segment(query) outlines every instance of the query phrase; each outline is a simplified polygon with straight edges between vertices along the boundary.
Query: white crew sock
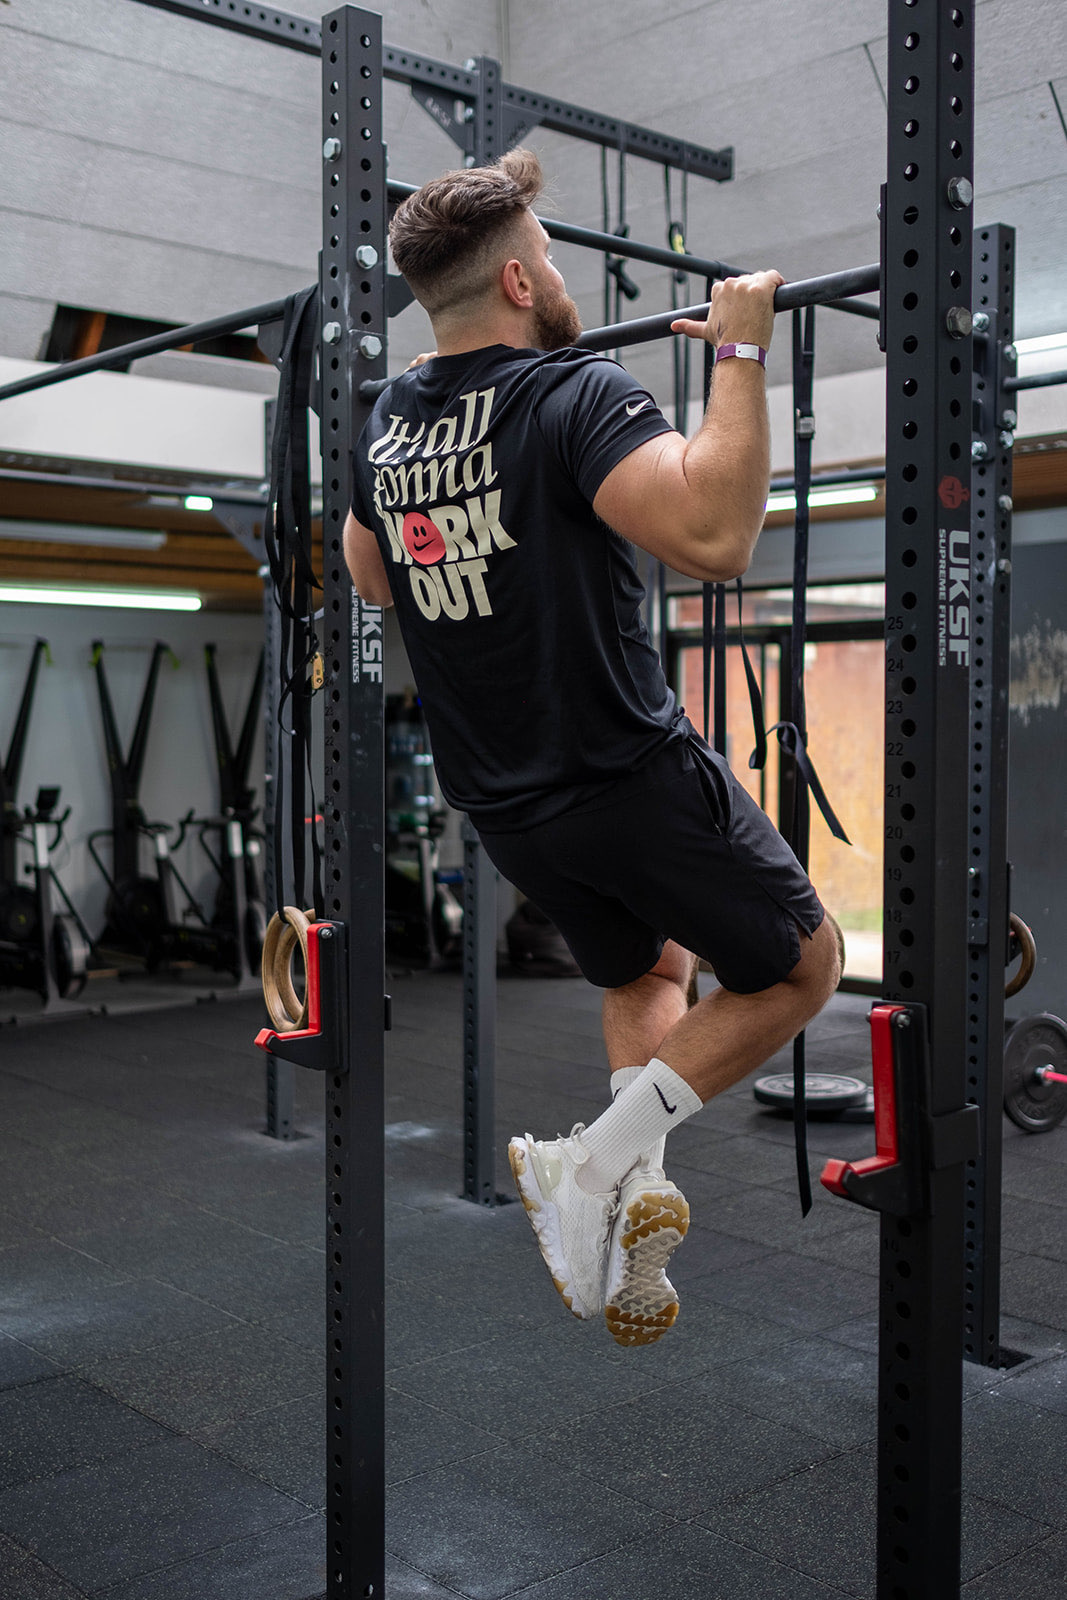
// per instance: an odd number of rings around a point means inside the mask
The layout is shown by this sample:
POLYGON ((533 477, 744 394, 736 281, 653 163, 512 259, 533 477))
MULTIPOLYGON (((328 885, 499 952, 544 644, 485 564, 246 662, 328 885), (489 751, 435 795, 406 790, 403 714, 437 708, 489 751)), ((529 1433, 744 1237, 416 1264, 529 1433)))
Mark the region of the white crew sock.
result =
MULTIPOLYGON (((645 1069, 644 1064, 640 1064, 615 1070, 610 1077, 610 1086, 613 1102, 619 1094, 640 1076, 645 1069)), ((639 1159, 644 1165, 654 1169, 662 1169, 664 1160, 665 1146, 665 1134, 652 1143, 648 1150, 641 1151, 639 1159)))
POLYGON ((663 1061, 654 1058, 645 1068, 620 1070, 636 1074, 619 1092, 613 1104, 581 1134, 582 1144, 589 1153, 589 1159, 579 1170, 578 1181, 587 1192, 606 1192, 612 1189, 644 1153, 650 1153, 671 1129, 701 1108, 703 1102, 691 1087, 663 1061))

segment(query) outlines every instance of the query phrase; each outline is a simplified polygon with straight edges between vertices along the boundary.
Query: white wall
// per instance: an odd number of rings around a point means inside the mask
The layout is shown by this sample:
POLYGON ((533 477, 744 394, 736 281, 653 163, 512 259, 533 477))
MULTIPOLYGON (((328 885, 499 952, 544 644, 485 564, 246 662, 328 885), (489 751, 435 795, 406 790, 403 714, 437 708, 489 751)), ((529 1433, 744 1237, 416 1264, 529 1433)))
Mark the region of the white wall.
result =
MULTIPOLYGON (((146 613, 0 603, 0 748, 6 757, 34 639, 49 639, 53 666, 41 666, 17 797, 21 808, 32 802, 39 786, 60 785, 62 806, 72 806, 65 847, 53 863, 93 935, 103 927, 106 889, 89 857, 85 842, 87 833, 110 824, 110 793, 96 678, 89 665, 92 640, 104 640, 107 677, 123 747, 127 752, 154 641, 167 641, 180 663, 175 669, 166 658, 161 667, 145 759, 140 801, 149 820, 174 821, 194 806, 200 815, 217 815, 219 801, 203 646, 214 641, 223 698, 234 740, 244 717, 263 628, 257 615, 146 613)), ((192 888, 214 898, 214 876, 199 846, 190 842, 175 860, 192 888)), ((263 743, 261 727, 249 776, 262 797, 263 743)), ((143 868, 152 871, 146 845, 143 868)), ((107 840, 101 854, 109 861, 107 840)))

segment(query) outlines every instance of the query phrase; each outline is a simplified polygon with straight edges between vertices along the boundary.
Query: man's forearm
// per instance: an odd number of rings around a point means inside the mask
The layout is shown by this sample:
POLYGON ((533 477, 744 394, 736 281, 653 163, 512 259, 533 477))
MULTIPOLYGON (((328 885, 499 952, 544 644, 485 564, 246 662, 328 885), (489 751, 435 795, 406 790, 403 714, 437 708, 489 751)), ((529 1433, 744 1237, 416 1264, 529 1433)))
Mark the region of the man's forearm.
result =
POLYGON ((707 506, 707 535, 721 540, 724 535, 736 543, 742 566, 747 566, 762 526, 770 479, 770 430, 763 368, 756 362, 734 357, 721 362, 714 371, 709 402, 701 427, 687 443, 683 464, 686 478, 702 506, 707 506))

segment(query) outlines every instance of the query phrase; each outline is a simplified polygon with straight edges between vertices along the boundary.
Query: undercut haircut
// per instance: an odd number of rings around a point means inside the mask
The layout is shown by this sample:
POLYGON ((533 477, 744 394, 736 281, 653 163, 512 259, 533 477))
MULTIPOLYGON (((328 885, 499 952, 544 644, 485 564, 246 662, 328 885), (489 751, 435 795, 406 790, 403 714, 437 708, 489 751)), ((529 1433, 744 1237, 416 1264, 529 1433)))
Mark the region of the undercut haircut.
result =
POLYGON ((508 257, 509 238, 522 214, 527 211, 544 188, 544 176, 538 157, 527 149, 510 150, 491 166, 451 171, 425 184, 398 207, 388 230, 395 265, 431 318, 446 315, 482 301, 490 289, 497 270, 508 257))

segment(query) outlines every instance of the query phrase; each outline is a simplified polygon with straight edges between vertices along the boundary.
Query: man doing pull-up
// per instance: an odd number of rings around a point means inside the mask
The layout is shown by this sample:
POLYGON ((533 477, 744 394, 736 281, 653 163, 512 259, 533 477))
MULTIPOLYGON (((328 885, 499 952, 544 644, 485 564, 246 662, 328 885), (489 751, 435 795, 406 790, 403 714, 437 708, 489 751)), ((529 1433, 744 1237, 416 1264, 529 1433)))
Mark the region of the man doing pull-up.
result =
POLYGON ((840 973, 837 936, 802 868, 763 812, 693 729, 669 688, 643 622, 634 544, 692 579, 726 581, 746 570, 762 524, 769 483, 769 432, 763 374, 780 274, 765 271, 715 284, 707 322, 679 319, 674 330, 717 347, 708 412, 689 441, 670 427, 649 393, 612 360, 572 347, 582 327, 532 206, 544 183, 537 157, 520 149, 491 166, 444 174, 399 206, 389 232, 395 262, 432 321, 437 353, 398 378, 376 403, 354 454, 352 512, 345 525, 345 553, 357 592, 368 604, 396 606, 446 799, 471 818, 493 863, 558 926, 587 979, 603 988, 603 1025, 614 1101, 594 1122, 555 1139, 513 1138, 508 1149, 513 1173, 556 1287, 576 1317, 601 1315, 620 1344, 652 1343, 674 1322, 679 1302, 664 1268, 688 1227, 688 1204, 662 1170, 664 1136, 708 1100, 756 1068, 803 1028, 834 992, 840 973), (696 956, 711 963, 719 986, 688 1010, 687 992, 696 956))

